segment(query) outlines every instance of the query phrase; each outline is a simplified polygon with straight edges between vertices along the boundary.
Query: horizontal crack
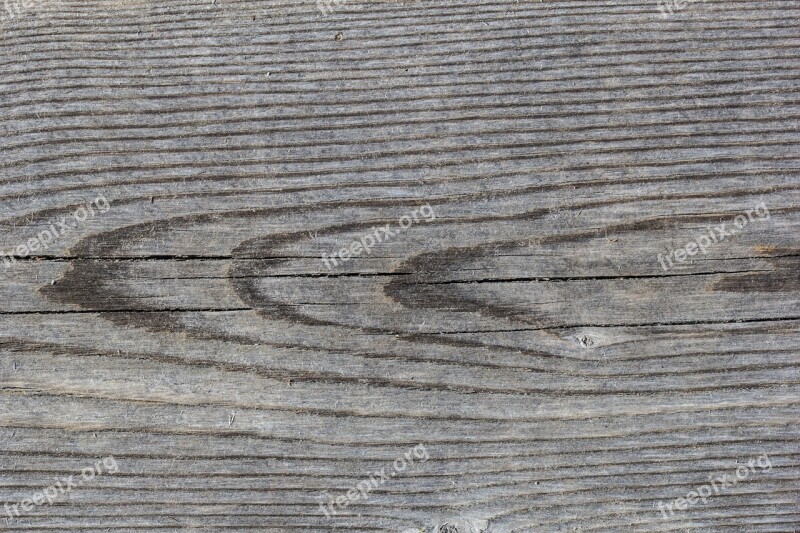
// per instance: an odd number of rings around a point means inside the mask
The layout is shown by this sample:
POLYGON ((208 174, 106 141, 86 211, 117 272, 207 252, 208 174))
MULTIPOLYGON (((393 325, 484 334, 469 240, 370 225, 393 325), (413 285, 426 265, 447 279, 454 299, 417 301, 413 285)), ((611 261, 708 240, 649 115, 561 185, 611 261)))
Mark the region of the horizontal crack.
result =
POLYGON ((770 272, 773 270, 767 269, 758 269, 754 270, 748 269, 749 270, 727 271, 721 271, 690 273, 639 275, 619 275, 597 276, 541 277, 491 278, 478 279, 472 280, 455 280, 432 282, 417 282, 407 283, 407 285, 435 285, 458 284, 485 283, 536 282, 542 281, 555 282, 584 281, 617 280, 646 279, 651 279, 694 276, 704 276, 726 274, 753 273, 758 272, 770 272))

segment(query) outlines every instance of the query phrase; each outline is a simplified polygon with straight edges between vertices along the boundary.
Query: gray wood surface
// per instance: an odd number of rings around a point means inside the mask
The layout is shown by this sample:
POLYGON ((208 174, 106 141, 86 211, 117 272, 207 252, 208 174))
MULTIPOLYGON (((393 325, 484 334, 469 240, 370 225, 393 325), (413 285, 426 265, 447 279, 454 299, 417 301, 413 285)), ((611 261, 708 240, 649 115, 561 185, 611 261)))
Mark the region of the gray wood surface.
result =
POLYGON ((0 264, 0 504, 17 505, 58 481, 112 456, 117 467, 17 516, 0 509, 0 531, 373 531, 447 533, 674 531, 800 532, 800 0, 708 0, 660 12, 657 1, 344 1, 322 14, 314 2, 220 0, 8 1, 0 21, 0 244, 8 265, 0 264), (746 478, 690 505, 675 500, 751 462, 746 478), (329 269, 322 260, 387 225, 395 234, 329 269), (416 209, 418 220, 401 230, 397 224, 416 209), (348 489, 373 483, 363 497, 348 489))

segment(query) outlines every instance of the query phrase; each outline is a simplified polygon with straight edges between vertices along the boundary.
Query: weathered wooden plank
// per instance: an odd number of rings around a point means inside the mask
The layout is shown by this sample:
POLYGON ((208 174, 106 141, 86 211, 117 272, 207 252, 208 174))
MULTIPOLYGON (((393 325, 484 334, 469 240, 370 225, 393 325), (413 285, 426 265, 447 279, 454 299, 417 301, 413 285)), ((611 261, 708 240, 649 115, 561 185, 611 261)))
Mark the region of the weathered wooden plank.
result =
POLYGON ((800 526, 800 211, 799 2, 794 0, 675 2, 582 1, 342 2, 323 15, 314 1, 7 2, 0 18, 0 287, 0 502, 8 504, 0 529, 11 531, 372 531, 460 533, 571 531, 797 531, 800 526), (100 473, 50 503, 23 502, 93 465, 100 473), (734 485, 708 485, 742 467, 747 475, 734 485))

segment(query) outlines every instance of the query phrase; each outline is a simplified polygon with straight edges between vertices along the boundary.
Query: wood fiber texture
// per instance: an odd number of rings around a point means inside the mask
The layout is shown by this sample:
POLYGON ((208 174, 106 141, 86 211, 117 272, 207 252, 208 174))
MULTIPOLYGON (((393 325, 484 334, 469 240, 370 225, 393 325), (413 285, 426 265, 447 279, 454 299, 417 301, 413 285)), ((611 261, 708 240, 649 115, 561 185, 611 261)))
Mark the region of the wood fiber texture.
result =
POLYGON ((799 532, 800 515, 800 0, 621 1, 357 1, 323 4, 269 0, 8 1, 0 10, 0 396, 0 499, 0 531, 178 531, 507 533, 532 532, 799 532), (11 507, 111 456, 116 464, 48 503, 11 507), (746 477, 699 501, 689 493, 745 466, 746 477))

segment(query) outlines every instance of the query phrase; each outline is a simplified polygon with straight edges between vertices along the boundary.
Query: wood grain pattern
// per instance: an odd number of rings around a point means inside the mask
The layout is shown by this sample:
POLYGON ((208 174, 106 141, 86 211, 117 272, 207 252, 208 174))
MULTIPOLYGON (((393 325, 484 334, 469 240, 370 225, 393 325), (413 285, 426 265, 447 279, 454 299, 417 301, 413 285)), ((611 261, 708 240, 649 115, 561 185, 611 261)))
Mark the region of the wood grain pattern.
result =
POLYGON ((0 271, 0 502, 13 504, 111 454, 120 471, 97 477, 55 503, 0 522, 2 531, 377 531, 438 533, 743 531, 800 532, 800 25, 800 0, 716 0, 693 2, 665 19, 653 1, 347 1, 324 17, 314 2, 161 0, 31 2, 0 22, 0 252, 12 253, 64 217, 75 227, 0 271), (328 518, 319 508, 326 495, 340 496, 421 442, 430 456, 328 518), (765 453, 772 467, 665 520, 657 508, 765 453), (435 214, 329 270, 321 258, 427 204, 435 214), (668 270, 657 259, 763 203, 769 213, 668 270), (72 214, 102 194, 111 207, 76 224, 72 214))

